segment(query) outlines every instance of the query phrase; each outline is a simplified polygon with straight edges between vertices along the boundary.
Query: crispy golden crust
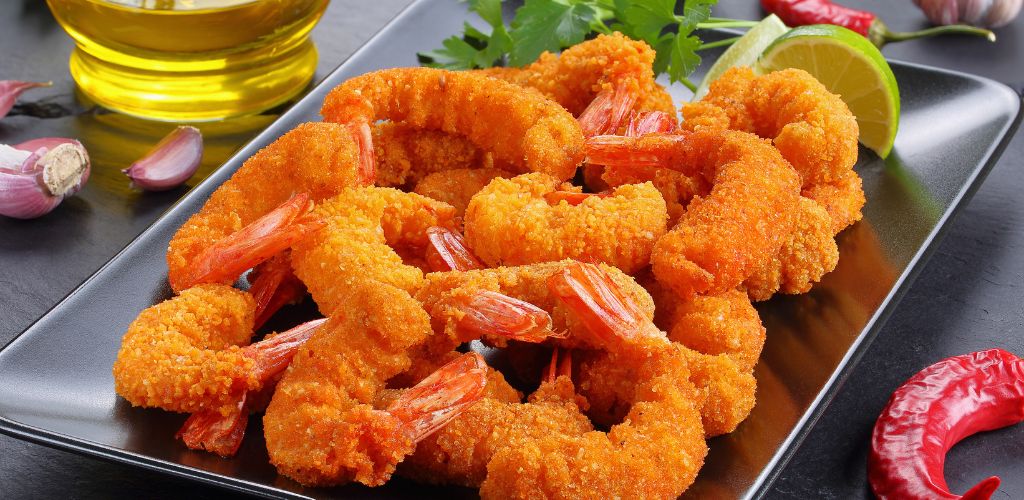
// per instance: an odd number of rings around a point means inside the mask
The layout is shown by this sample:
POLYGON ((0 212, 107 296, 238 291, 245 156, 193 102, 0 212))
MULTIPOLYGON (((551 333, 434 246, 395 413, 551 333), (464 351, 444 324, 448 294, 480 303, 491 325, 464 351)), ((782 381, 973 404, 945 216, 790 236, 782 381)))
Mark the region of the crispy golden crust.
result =
POLYGON ((689 130, 719 126, 754 133, 761 137, 772 139, 775 146, 800 174, 805 188, 824 182, 831 182, 841 178, 853 168, 858 155, 857 140, 859 131, 856 119, 839 96, 831 93, 808 72, 797 69, 787 69, 755 77, 750 67, 733 67, 712 84, 707 95, 699 103, 683 104, 682 111, 684 118, 682 128, 689 130))
POLYGON ((422 129, 402 123, 381 122, 373 125, 373 143, 377 164, 375 184, 379 186, 406 188, 415 185, 432 174, 454 170, 477 169, 498 167, 507 170, 514 168, 502 162, 495 162, 490 154, 480 149, 464 137, 436 130, 422 129))
POLYGON ((653 271, 660 281, 685 298, 700 294, 718 294, 733 289, 776 254, 792 230, 799 198, 799 176, 771 145, 749 134, 726 130, 706 131, 702 130, 673 138, 651 135, 631 140, 617 154, 628 155, 631 150, 660 151, 660 157, 685 173, 700 173, 712 186, 709 194, 692 200, 674 228, 656 243, 652 256, 653 271))
POLYGON ((489 378, 488 387, 504 385, 508 390, 487 397, 454 419, 445 427, 417 445, 416 451, 399 467, 399 474, 424 482, 439 484, 453 484, 478 488, 487 476, 487 466, 495 454, 508 447, 517 448, 531 442, 553 434, 581 434, 593 430, 591 423, 580 411, 572 384, 566 377, 560 377, 553 383, 545 383, 532 394, 528 403, 522 403, 517 395, 513 400, 502 377, 499 382, 489 378))
POLYGON ((511 82, 521 86, 534 89, 563 106, 574 115, 579 115, 602 90, 614 88, 621 83, 627 83, 628 89, 638 97, 634 110, 639 111, 657 110, 676 115, 671 96, 662 86, 656 83, 652 66, 657 53, 644 42, 632 40, 617 32, 610 35, 602 35, 569 48, 557 55, 546 52, 539 57, 537 61, 523 68, 495 68, 479 71, 489 76, 511 82))
POLYGON ((838 262, 839 254, 832 230, 832 219, 822 206, 809 198, 801 197, 794 230, 775 256, 764 264, 753 274, 745 280, 742 286, 753 300, 767 300, 777 292, 789 294, 798 294, 805 293, 826 274, 834 269, 838 262))
POLYGON ((488 473, 479 493, 484 498, 676 498, 692 484, 706 456, 707 448, 698 410, 698 393, 689 381, 688 364, 680 350, 670 347, 652 352, 640 359, 613 359, 611 354, 604 360, 611 364, 628 366, 636 383, 624 400, 630 408, 622 422, 612 427, 609 432, 553 433, 515 447, 507 447, 496 453, 488 466, 488 473))
POLYGON ((711 188, 704 177, 699 175, 689 176, 677 171, 661 168, 639 167, 634 169, 618 168, 608 168, 604 170, 601 178, 607 186, 618 186, 648 182, 652 183, 661 194, 666 203, 668 218, 668 227, 674 227, 684 212, 690 201, 696 196, 706 195, 711 188))
POLYGON ((297 193, 308 193, 314 202, 335 195, 346 187, 358 185, 357 159, 358 149, 347 127, 329 123, 305 123, 290 131, 248 159, 234 175, 214 192, 201 210, 180 227, 170 242, 167 257, 170 284, 175 291, 180 291, 194 258, 213 243, 236 231, 276 208, 297 193))
POLYGON ((357 293, 351 294, 338 313, 322 326, 299 350, 278 386, 263 421, 270 462, 283 474, 305 485, 322 486, 358 481, 368 485, 380 485, 388 479, 399 461, 414 449, 414 443, 402 430, 402 423, 388 413, 373 408, 372 403, 388 379, 408 369, 411 363, 408 351, 431 334, 429 317, 419 304, 404 291, 388 285, 364 282, 357 293))
POLYGON ((509 179, 495 179, 472 198, 466 212, 465 223, 467 242, 477 256, 489 265, 520 265, 566 259, 601 262, 617 267, 628 274, 648 265, 655 242, 665 234, 667 217, 664 199, 651 184, 626 185, 616 188, 606 197, 589 197, 576 206, 563 201, 551 204, 544 196, 563 188, 559 180, 543 174, 528 174, 509 179))
POLYGON ((455 208, 457 216, 462 217, 471 199, 491 181, 497 178, 512 178, 515 174, 506 170, 495 168, 478 168, 476 169, 455 169, 432 173, 422 178, 415 186, 413 192, 450 204, 455 208))
POLYGON ((427 243, 426 229, 435 225, 447 226, 452 224, 454 210, 451 206, 416 194, 406 193, 390 188, 368 187, 347 189, 337 196, 323 202, 313 212, 328 221, 325 227, 294 246, 291 257, 296 276, 306 285, 322 312, 330 317, 340 307, 361 280, 372 279, 412 292, 422 284, 423 272, 417 267, 404 264, 402 258, 393 248, 409 247, 423 249, 427 243))
POLYGON ((836 235, 844 229, 862 218, 862 209, 866 201, 862 186, 862 180, 856 172, 852 171, 838 179, 828 183, 820 183, 804 189, 804 195, 822 205, 830 216, 832 234, 836 235))
POLYGON ((253 361, 245 356, 239 346, 247 345, 252 335, 255 305, 250 294, 222 285, 201 285, 183 291, 177 296, 146 309, 132 322, 124 336, 113 369, 115 391, 135 406, 156 407, 171 411, 192 413, 210 409, 225 410, 235 404, 239 392, 259 389, 259 383, 251 374, 253 361))
POLYGON ((455 72, 426 68, 399 68, 372 72, 348 80, 331 91, 326 98, 321 112, 327 121, 343 123, 390 121, 464 136, 480 149, 491 152, 497 160, 505 161, 524 172, 529 171, 545 172, 562 180, 571 178, 583 159, 583 135, 579 125, 571 115, 558 105, 536 94, 522 91, 520 87, 469 72, 455 72))

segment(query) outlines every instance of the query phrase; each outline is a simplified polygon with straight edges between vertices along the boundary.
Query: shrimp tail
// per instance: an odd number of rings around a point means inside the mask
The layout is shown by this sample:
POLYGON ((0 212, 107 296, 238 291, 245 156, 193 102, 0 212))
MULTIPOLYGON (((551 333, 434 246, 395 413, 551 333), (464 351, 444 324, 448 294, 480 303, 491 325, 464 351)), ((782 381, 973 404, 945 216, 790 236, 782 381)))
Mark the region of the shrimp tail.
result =
POLYGON ((194 259, 189 273, 177 287, 183 290, 202 283, 228 283, 234 281, 243 272, 285 250, 311 232, 319 229, 325 224, 322 220, 309 214, 314 206, 308 194, 300 192, 276 209, 243 228, 211 245, 194 259))
POLYGON ((638 340, 642 338, 664 338, 664 334, 657 330, 650 322, 645 320, 639 305, 620 289, 607 272, 594 264, 574 262, 549 277, 547 285, 551 293, 570 309, 583 324, 596 341, 603 345, 614 345, 638 340))
POLYGON ((190 416, 176 434, 176 438, 181 439, 188 448, 195 450, 203 450, 214 453, 224 458, 230 458, 236 454, 244 437, 249 415, 247 404, 247 393, 243 392, 236 405, 232 407, 227 415, 222 414, 219 410, 207 410, 195 413, 190 416))
POLYGON ((358 170, 358 178, 360 183, 365 186, 369 186, 374 184, 377 176, 375 152, 372 137, 373 134, 370 125, 367 121, 360 121, 347 125, 351 131, 359 150, 358 170))
POLYGON ((244 355, 254 360, 252 377, 261 382, 265 382, 283 371, 288 365, 298 349, 327 319, 323 318, 304 323, 289 330, 243 348, 244 355))
POLYGON ((549 313, 530 303, 496 292, 483 290, 475 294, 460 308, 463 315, 457 324, 457 333, 462 340, 469 340, 488 335, 493 335, 528 342, 539 342, 549 338, 562 336, 552 330, 553 321, 549 313))
POLYGON ((614 134, 618 129, 637 101, 637 95, 628 89, 628 85, 624 82, 620 82, 614 90, 608 89, 601 91, 580 115, 577 119, 586 138, 602 134, 614 134))
POLYGON ((625 136, 630 137, 639 137, 647 134, 658 133, 666 134, 674 131, 678 126, 674 117, 662 111, 643 111, 635 114, 629 121, 625 132, 625 136))
POLYGON ((478 259, 468 247, 464 238, 459 232, 445 227, 436 226, 426 229, 429 242, 426 253, 426 260, 431 270, 436 272, 449 271, 465 271, 485 268, 484 264, 478 259))
POLYGON ((403 423, 409 438, 414 442, 419 442, 438 430, 484 396, 487 379, 487 366, 480 354, 469 352, 443 366, 413 387, 407 390, 388 407, 388 412, 403 423))
POLYGON ((304 285, 292 272, 289 258, 284 254, 280 254, 260 265, 254 270, 255 278, 252 279, 249 291, 254 298, 256 304, 254 330, 258 330, 282 307, 287 304, 295 303, 305 295, 306 291, 304 285))

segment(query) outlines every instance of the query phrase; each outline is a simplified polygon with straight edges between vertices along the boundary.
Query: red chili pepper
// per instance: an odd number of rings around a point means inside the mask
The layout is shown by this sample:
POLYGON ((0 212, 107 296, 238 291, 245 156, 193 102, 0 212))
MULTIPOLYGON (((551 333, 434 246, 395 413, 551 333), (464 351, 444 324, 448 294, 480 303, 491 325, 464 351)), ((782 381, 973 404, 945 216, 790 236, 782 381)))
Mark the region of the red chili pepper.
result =
POLYGON ((926 368, 912 377, 895 391, 879 417, 874 428, 868 466, 868 479, 875 494, 881 499, 988 499, 999 486, 1000 478, 992 476, 979 483, 961 497, 950 492, 944 478, 945 455, 949 449, 962 439, 977 432, 992 430, 1024 421, 1024 360, 1002 349, 992 349, 945 359, 926 368))
POLYGON ((829 0, 761 0, 762 9, 776 15, 788 26, 800 26, 814 24, 830 24, 845 27, 866 37, 877 46, 881 47, 887 43, 943 34, 961 34, 983 36, 994 42, 996 37, 991 31, 965 25, 954 25, 935 27, 913 32, 890 32, 886 26, 874 13, 855 9, 836 4, 829 0))

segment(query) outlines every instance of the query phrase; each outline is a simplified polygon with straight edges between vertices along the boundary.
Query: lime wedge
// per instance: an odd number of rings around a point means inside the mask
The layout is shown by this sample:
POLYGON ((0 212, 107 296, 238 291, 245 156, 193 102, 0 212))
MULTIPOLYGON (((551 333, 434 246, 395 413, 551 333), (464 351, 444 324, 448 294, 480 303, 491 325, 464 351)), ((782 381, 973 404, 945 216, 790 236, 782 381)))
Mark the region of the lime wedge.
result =
POLYGON ((708 90, 709 85, 731 67, 738 66, 754 66, 763 50, 780 36, 790 30, 775 14, 768 16, 751 28, 722 54, 707 72, 695 92, 693 100, 698 100, 704 96, 708 90))
POLYGON ((891 152, 898 126, 900 103, 898 86, 891 69, 878 49, 864 37, 848 29, 831 25, 809 25, 795 28, 778 38, 766 48, 758 61, 757 71, 763 73, 788 68, 798 68, 809 72, 831 91, 842 98, 856 117, 860 131, 859 141, 884 159, 891 152))

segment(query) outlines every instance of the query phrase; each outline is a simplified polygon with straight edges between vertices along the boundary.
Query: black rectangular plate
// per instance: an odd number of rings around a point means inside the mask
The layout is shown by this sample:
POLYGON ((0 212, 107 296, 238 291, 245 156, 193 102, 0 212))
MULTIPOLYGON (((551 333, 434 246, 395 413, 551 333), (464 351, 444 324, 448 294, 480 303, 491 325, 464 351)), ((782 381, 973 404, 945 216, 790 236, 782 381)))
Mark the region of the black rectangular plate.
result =
MULTIPOLYGON (((945 223, 974 191, 1000 154, 1019 121, 1020 98, 1006 86, 983 78, 903 63, 892 63, 902 94, 901 126, 894 153, 885 161, 862 149, 858 168, 868 200, 863 221, 840 234, 840 265, 807 295, 775 298, 759 307, 769 335, 757 372, 759 401, 751 416, 734 433, 711 440, 708 461, 688 496, 753 497, 761 495, 835 392, 912 279, 945 223)), ((114 394, 111 370, 122 334, 139 311, 171 295, 166 282, 165 250, 172 234, 250 155, 302 121, 318 120, 318 109, 327 91, 347 78, 384 67, 417 65, 415 52, 439 46, 442 38, 459 31, 467 16, 464 5, 450 0, 423 0, 410 6, 301 101, 197 187, 87 281, 0 352, 0 432, 55 447, 140 466, 251 493, 282 497, 359 497, 440 495, 473 498, 474 490, 424 487, 397 479, 377 490, 354 486, 311 490, 277 475, 267 459, 258 419, 254 418, 239 456, 229 460, 188 450, 172 436, 185 417, 157 410, 134 409, 114 394)), ((678 102, 690 94, 679 86, 672 88, 678 102)))

